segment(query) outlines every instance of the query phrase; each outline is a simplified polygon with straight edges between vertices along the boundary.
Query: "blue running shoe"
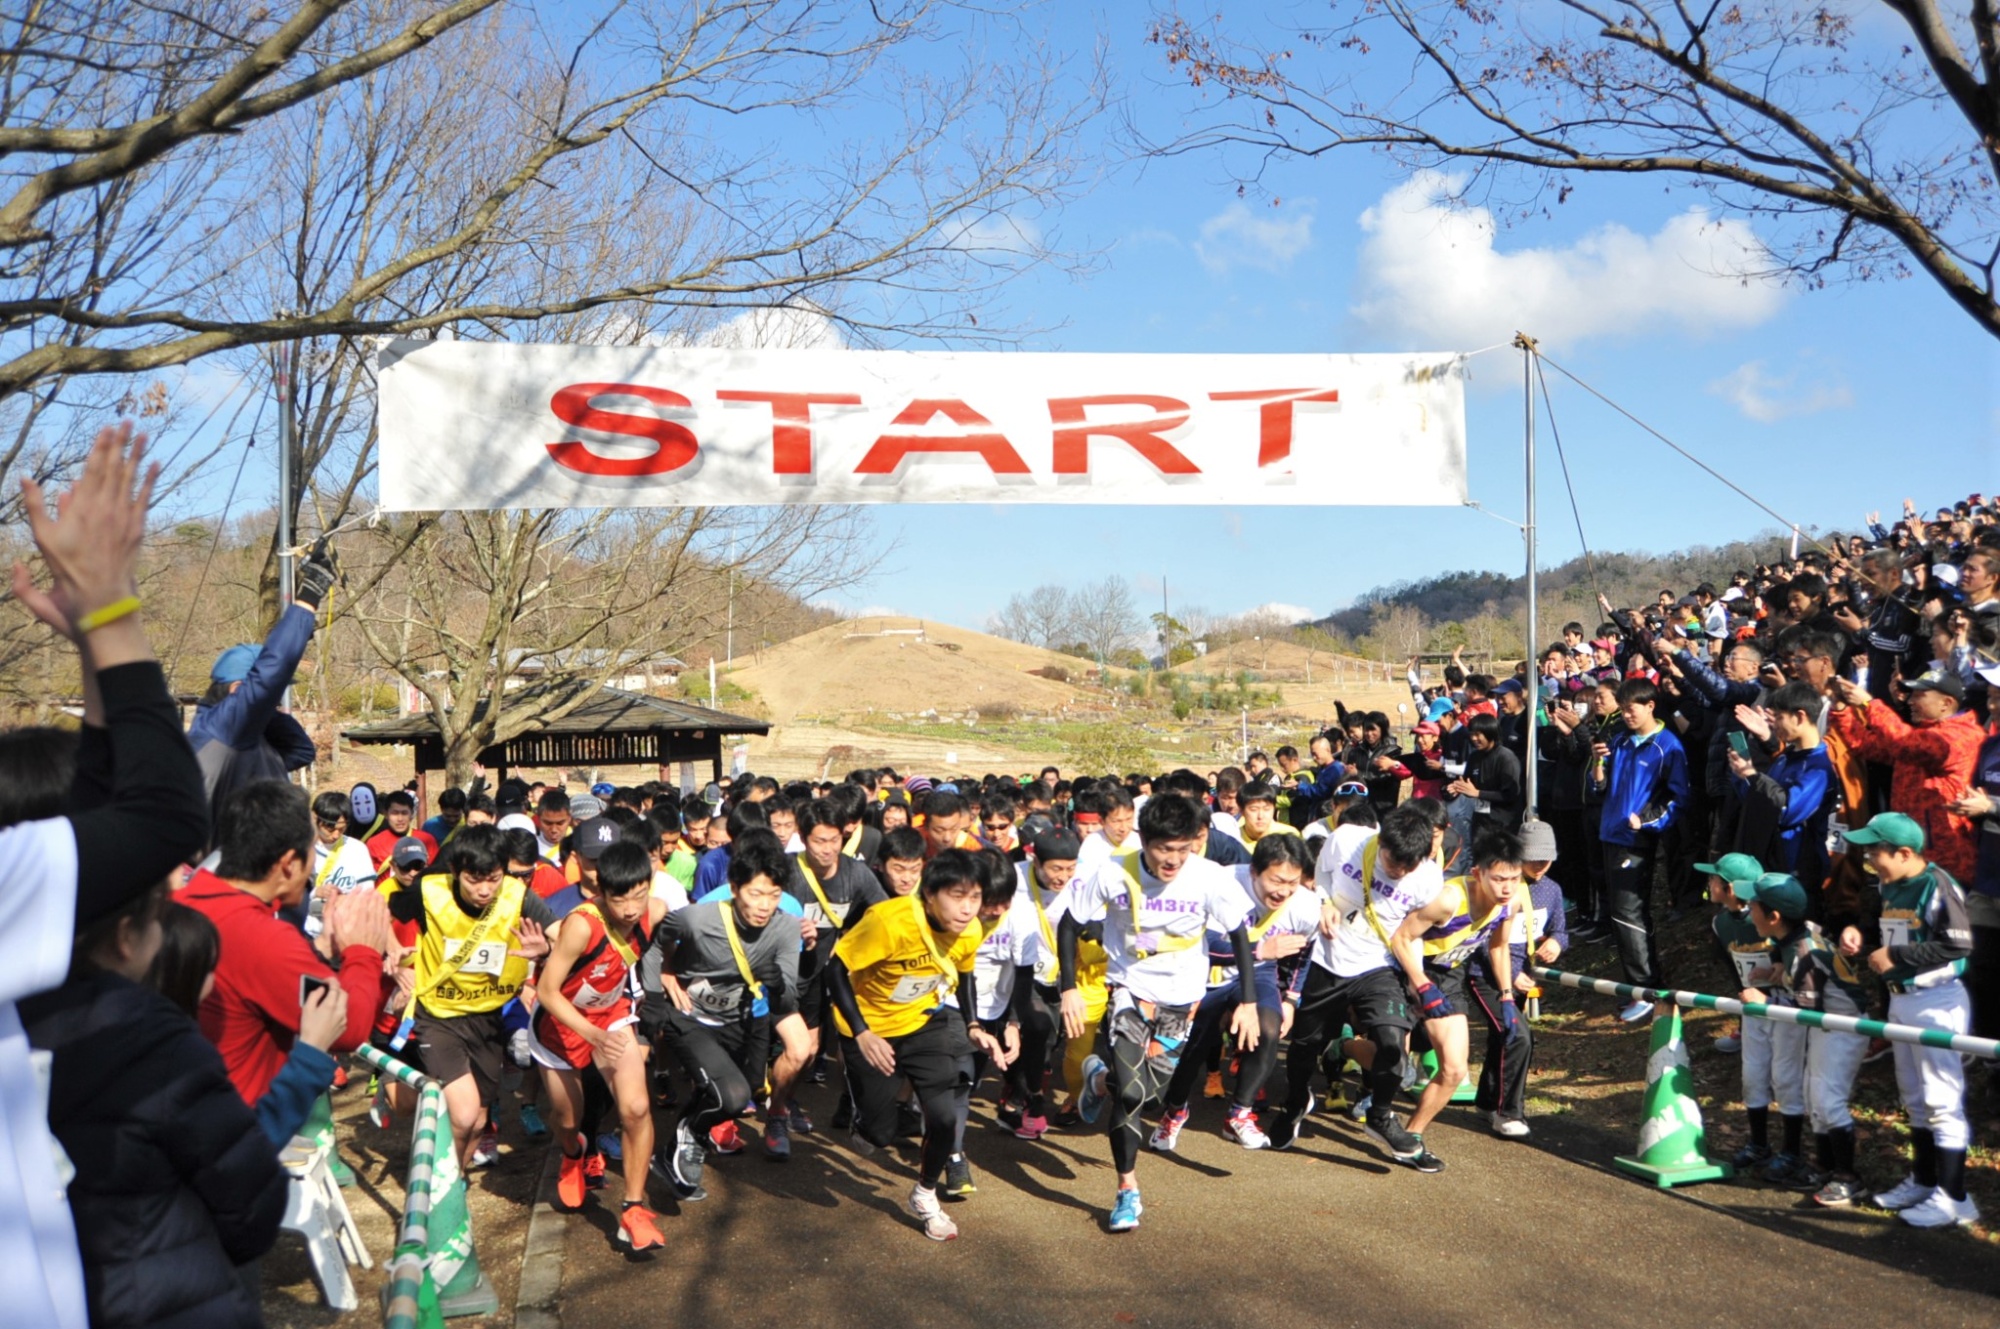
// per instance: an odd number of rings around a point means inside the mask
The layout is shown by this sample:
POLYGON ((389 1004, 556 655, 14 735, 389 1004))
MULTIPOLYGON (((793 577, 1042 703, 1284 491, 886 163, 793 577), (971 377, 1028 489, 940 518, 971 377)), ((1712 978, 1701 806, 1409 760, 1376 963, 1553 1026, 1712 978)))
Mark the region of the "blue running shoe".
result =
POLYGON ((1098 1121, 1108 1096, 1108 1067, 1101 1057, 1093 1054, 1087 1058, 1082 1067, 1083 1084, 1077 1103, 1079 1114, 1084 1122, 1093 1125, 1098 1121))
POLYGON ((597 1135, 596 1142, 597 1151, 613 1162, 622 1162, 622 1135, 618 1132, 608 1132, 597 1135))
POLYGON ((525 1135, 531 1140, 539 1141, 549 1139, 550 1132, 539 1113, 537 1106, 531 1103, 520 1104, 519 1115, 520 1122, 525 1135))
POLYGON ((1137 1228, 1143 1211, 1139 1190, 1135 1188, 1120 1188, 1108 1224, 1110 1232, 1126 1232, 1137 1228))

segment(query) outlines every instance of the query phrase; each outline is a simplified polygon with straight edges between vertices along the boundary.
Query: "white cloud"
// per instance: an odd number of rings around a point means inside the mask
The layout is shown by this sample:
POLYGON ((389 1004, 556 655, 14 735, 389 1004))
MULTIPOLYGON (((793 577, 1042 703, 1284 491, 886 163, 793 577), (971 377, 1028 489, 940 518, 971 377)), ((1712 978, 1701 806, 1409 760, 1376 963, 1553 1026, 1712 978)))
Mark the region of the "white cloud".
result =
POLYGON ((1557 348, 1591 336, 1644 334, 1669 323, 1694 332, 1740 329, 1761 323, 1776 314, 1786 295, 1776 280, 1752 275, 1772 267, 1770 254, 1749 225, 1690 208, 1647 237, 1612 222, 1561 248, 1498 249, 1493 214, 1484 208, 1452 206, 1448 200, 1464 178, 1421 171, 1362 214, 1355 315, 1369 329, 1435 348, 1474 349, 1506 341, 1523 330, 1557 348))
POLYGON ((809 307, 789 306, 748 310, 705 332, 696 340, 699 346, 722 349, 841 349, 845 345, 839 326, 820 311, 809 307))
POLYGON ((975 253, 1025 255, 1037 254, 1042 246, 1042 231, 1036 223, 1025 217, 1008 212, 983 216, 965 225, 950 241, 955 247, 975 253))
POLYGON ((1315 611, 1307 607, 1279 602, 1267 602, 1246 611, 1246 616, 1267 616, 1281 620, 1288 625, 1317 619, 1320 615, 1315 611))
POLYGON ((1729 374, 1707 384, 1708 392, 1729 400, 1750 419, 1762 423, 1851 406, 1854 396, 1846 383, 1807 379, 1801 370, 1774 375, 1762 360, 1745 363, 1729 374))
POLYGON ((1311 245, 1313 216, 1309 209, 1281 213, 1270 210, 1254 212, 1245 204, 1237 201, 1203 223, 1193 247, 1202 264, 1212 273, 1222 274, 1234 267, 1249 267, 1279 273, 1311 245))

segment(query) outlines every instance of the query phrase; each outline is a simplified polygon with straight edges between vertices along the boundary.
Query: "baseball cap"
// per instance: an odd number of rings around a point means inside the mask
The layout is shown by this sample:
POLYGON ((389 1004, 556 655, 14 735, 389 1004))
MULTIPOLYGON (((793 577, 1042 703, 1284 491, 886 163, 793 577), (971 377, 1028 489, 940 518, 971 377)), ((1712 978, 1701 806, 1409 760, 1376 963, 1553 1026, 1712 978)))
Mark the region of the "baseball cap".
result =
POLYGON ((1413 733, 1421 735, 1437 735, 1441 733, 1441 727, 1435 722, 1425 720, 1414 726, 1413 733))
POLYGON ((1708 875, 1720 877, 1734 886, 1739 884, 1753 882, 1764 874, 1764 869, 1757 859, 1745 853, 1731 853, 1720 856, 1714 863, 1697 863, 1693 865, 1695 871, 1708 875))
POLYGON ((573 844, 576 853, 583 859, 594 862, 606 847, 617 842, 620 836, 620 827, 616 822, 601 816, 595 816, 581 823, 575 833, 573 844))
POLYGON ((403 868, 427 866, 430 861, 431 856, 428 848, 422 840, 414 836, 405 836, 396 841, 391 852, 391 861, 394 866, 403 868))
POLYGON ((1785 873, 1766 873, 1749 882, 1734 883, 1732 888, 1737 898, 1758 903, 1787 918, 1800 919, 1806 915, 1808 901, 1805 889, 1795 876, 1785 873))
POLYGON ((1919 851, 1925 847, 1925 833, 1921 825, 1902 812, 1885 812, 1874 817, 1863 827, 1849 830, 1845 837, 1846 842, 1852 844, 1882 844, 1919 851))
POLYGON ((1063 828, 1057 828, 1045 832, 1034 839, 1032 847, 1037 862, 1062 861, 1074 861, 1080 852, 1080 839, 1074 832, 1063 828))
POLYGON ((1519 834, 1524 862, 1552 862, 1558 858, 1557 840, 1552 825, 1541 820, 1523 820, 1519 834))
POLYGON ((533 819, 524 813, 514 812, 500 817, 496 824, 498 829, 504 831, 516 829, 526 830, 532 833, 537 833, 537 826, 533 819))
POLYGON ((252 644, 239 644, 223 651, 217 658, 211 670, 211 681, 225 683, 237 683, 245 680, 261 651, 259 646, 252 644))
POLYGON ((955 794, 959 792, 956 782, 945 781, 935 786, 935 792, 955 794))
POLYGON ((1425 717, 1426 721, 1435 723, 1445 715, 1455 713, 1457 707, 1450 699, 1441 697, 1433 701, 1425 717))
POLYGON ((1985 656, 1975 655, 1973 665, 1975 672, 1989 685, 2000 686, 2000 660, 1989 659, 1985 656))
POLYGON ((1956 674, 1937 669, 1931 669, 1905 685, 1909 691, 1926 690, 1942 693, 1961 703, 1965 699, 1965 687, 1956 674))
POLYGON ((569 804, 569 811, 572 819, 580 823, 596 817, 602 812, 603 806, 599 799, 589 794, 580 794, 572 797, 569 804))
POLYGON ((1509 677, 1495 684, 1491 691, 1491 695, 1498 696, 1521 692, 1522 685, 1518 678, 1509 677))
POLYGON ((599 782, 590 786, 589 792, 599 798, 607 800, 614 796, 617 787, 608 782, 599 782))

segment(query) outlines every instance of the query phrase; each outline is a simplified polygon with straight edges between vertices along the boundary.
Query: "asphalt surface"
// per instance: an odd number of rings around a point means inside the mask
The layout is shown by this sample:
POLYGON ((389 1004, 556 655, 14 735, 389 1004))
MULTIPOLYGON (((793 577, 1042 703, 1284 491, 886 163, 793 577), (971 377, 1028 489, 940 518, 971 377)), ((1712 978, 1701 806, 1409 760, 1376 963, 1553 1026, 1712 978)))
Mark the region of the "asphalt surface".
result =
MULTIPOLYGON (((1022 1142, 993 1127, 990 1102, 976 1101, 967 1145, 979 1191, 950 1209, 962 1236, 947 1244, 929 1242, 900 1208, 913 1179, 914 1143, 898 1158, 861 1159, 840 1132, 797 1137, 790 1162, 770 1163, 757 1150, 709 1162, 706 1201, 679 1207, 654 1184, 667 1250, 634 1258, 613 1245, 615 1199, 562 1218, 562 1291, 555 1309, 565 1329, 656 1329, 659 1324, 861 1326, 1263 1326, 1641 1326, 1721 1325, 1992 1326, 2000 1317, 2000 1248, 1961 1232, 1917 1232, 1874 1210, 1820 1211, 1802 1197, 1735 1181, 1659 1191, 1611 1168, 1637 1130, 1615 1139, 1554 1116, 1523 1143, 1494 1138, 1470 1109, 1450 1108, 1426 1136, 1448 1170, 1425 1176, 1391 1164, 1351 1121, 1320 1114, 1290 1152, 1246 1152, 1220 1137, 1221 1104, 1198 1103, 1177 1156, 1144 1155, 1139 1170, 1146 1211, 1139 1231, 1112 1236, 1104 1227, 1115 1184, 1103 1135, 1054 1132, 1041 1143, 1022 1142)), ((803 1099, 822 1124, 831 1116, 831 1092, 816 1088, 803 1099)))

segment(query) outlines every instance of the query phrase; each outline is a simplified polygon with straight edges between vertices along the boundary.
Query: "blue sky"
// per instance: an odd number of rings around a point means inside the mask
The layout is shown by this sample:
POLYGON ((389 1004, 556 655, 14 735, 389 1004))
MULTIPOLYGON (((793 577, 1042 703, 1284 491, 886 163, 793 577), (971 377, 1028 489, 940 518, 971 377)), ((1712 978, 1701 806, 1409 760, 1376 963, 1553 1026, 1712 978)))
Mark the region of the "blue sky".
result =
MULTIPOLYGON (((1925 504, 2000 485, 2000 348, 1923 277, 1810 291, 1749 288, 1694 265, 1688 255, 1750 239, 1742 230, 1701 229, 1697 195, 1652 181, 1584 182, 1553 218, 1481 232, 1419 208, 1423 186, 1377 155, 1342 153, 1277 167, 1265 184, 1283 203, 1238 198, 1221 160, 1205 155, 1106 165, 1103 183, 1062 210, 1063 241, 1102 257, 1089 275, 1036 271, 1014 283, 1004 303, 1018 322, 1050 328, 1031 349, 1184 352, 1441 350, 1490 344, 1518 325, 1543 339, 1544 352, 1791 519, 1819 529, 1853 528, 1867 508, 1895 509, 1906 494, 1925 504), (1490 287, 1485 298, 1459 298, 1475 278, 1490 287)), ((1272 601, 1327 612, 1375 585, 1459 568, 1519 568, 1520 534, 1476 510, 1344 507, 1290 509, 1098 508, 878 509, 878 521, 900 550, 848 605, 978 622, 1020 588, 1124 573, 1155 603, 1163 574, 1175 600, 1227 614, 1272 601), (938 550, 974 551, 945 583, 935 575, 938 550)), ((1659 551, 1744 537, 1778 524, 1552 374, 1556 420, 1569 453, 1586 536, 1598 548, 1659 551)), ((1098 30, 1133 121, 1167 139, 1199 108, 1145 40, 1147 7, 1122 4, 1049 16, 1073 50, 1098 30)), ((1518 520, 1523 508, 1519 354, 1507 350, 1478 357, 1468 399, 1471 493, 1483 506, 1518 520)), ((1544 427, 1541 554, 1545 566, 1574 556, 1579 545, 1544 427)))
MULTIPOLYGON (((2000 348, 1925 278, 1792 291, 1715 275, 1759 241, 1751 223, 1699 215, 1700 197, 1663 180, 1585 181, 1551 217, 1497 227, 1430 204, 1439 182, 1411 177, 1385 158, 1355 151, 1273 167, 1265 195, 1240 198, 1222 160, 1209 154, 1132 161, 1118 131, 1125 119, 1162 142, 1190 123, 1202 105, 1145 39, 1153 9, 1134 0, 1110 5, 1043 4, 1018 23, 986 25, 977 58, 1001 63, 1032 42, 1069 52, 1079 77, 1099 42, 1120 110, 1099 120, 1077 146, 1088 179, 1059 213, 1022 219, 1092 260, 1081 273, 1051 266, 1022 275, 983 318, 1037 329, 1023 349, 1105 352, 1338 352, 1467 350, 1505 340, 1516 327, 1539 336, 1548 355, 1808 529, 1854 528, 1867 508, 1895 509, 1906 494, 1927 505, 2000 484, 2000 348)), ((1015 592, 1048 581, 1076 584, 1122 573, 1152 606, 1164 575, 1175 601, 1223 615, 1274 602, 1324 614, 1373 586, 1458 569, 1518 569, 1519 532, 1473 509, 1344 507, 1329 493, 1322 508, 877 507, 874 520, 893 553, 840 607, 889 610, 980 626, 1015 592)), ((1553 375, 1556 417, 1569 451, 1586 533, 1595 548, 1660 551, 1745 537, 1778 523, 1553 375)), ((1500 350, 1477 357, 1467 403, 1471 494, 1490 511, 1517 519, 1523 511, 1519 355, 1500 350)), ((1577 554, 1576 534, 1544 432, 1541 551, 1545 566, 1577 554)), ((893 121, 864 100, 806 126, 807 141, 887 133, 893 121)), ((1324 6, 1229 6, 1236 32, 1277 34, 1287 13, 1322 14, 1324 6)), ((753 115, 723 126, 750 144, 775 142, 785 126, 753 115)), ((942 68, 968 58, 964 43, 939 42, 922 57, 942 68)), ((266 482, 253 460, 240 504, 266 482)))

